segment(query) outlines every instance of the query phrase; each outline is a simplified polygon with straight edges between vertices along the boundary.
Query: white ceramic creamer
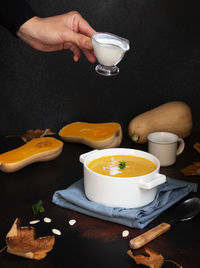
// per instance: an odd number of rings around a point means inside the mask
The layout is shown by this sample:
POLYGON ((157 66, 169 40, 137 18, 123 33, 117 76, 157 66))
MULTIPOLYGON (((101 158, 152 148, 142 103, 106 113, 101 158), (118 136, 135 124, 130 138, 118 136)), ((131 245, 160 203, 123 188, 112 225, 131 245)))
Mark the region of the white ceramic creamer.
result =
POLYGON ((99 73, 107 76, 116 74, 119 72, 119 68, 116 66, 122 59, 126 51, 129 50, 129 41, 126 39, 120 37, 113 34, 107 33, 94 33, 92 37, 92 42, 95 56, 100 64, 96 67, 96 71, 99 73))

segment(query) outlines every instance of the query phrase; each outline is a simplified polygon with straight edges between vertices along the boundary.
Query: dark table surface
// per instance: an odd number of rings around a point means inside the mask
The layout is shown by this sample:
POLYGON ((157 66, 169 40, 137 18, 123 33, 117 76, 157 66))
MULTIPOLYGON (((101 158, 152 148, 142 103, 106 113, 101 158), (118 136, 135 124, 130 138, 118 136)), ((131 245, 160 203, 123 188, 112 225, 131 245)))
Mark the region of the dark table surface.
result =
MULTIPOLYGON (((21 218, 23 225, 29 225, 30 220, 38 219, 42 220, 34 226, 36 231, 36 236, 52 235, 51 228, 59 229, 62 233, 61 237, 56 235, 54 249, 48 253, 47 257, 39 261, 27 259, 12 255, 4 251, 0 255, 0 267, 6 268, 13 267, 49 267, 107 267, 111 268, 124 267, 145 267, 136 264, 126 253, 129 248, 129 240, 137 235, 162 222, 169 210, 163 213, 146 227, 142 230, 131 228, 94 218, 69 210, 58 207, 51 202, 52 196, 55 191, 66 188, 83 176, 82 165, 79 161, 79 155, 92 149, 84 145, 69 143, 65 143, 62 154, 56 159, 50 162, 35 163, 24 168, 14 173, 7 174, 2 172, 0 174, 0 208, 1 213, 0 228, 1 233, 0 240, 0 249, 5 246, 5 237, 16 217, 21 218), (30 206, 39 200, 43 200, 45 210, 44 214, 34 215, 30 206), (122 231, 126 229, 131 233, 125 238, 122 237, 122 231), (77 223, 73 226, 69 226, 68 221, 75 218, 77 223), (52 222, 48 224, 43 222, 44 217, 52 218, 52 222)), ((200 214, 195 219, 186 222, 182 222, 175 225, 166 233, 148 244, 148 247, 160 253, 167 259, 171 259, 177 262, 185 268, 200 268, 200 262, 199 254, 200 244, 200 214)), ((193 132, 189 137, 185 139, 186 145, 184 152, 178 157, 176 162, 173 166, 165 168, 161 168, 161 173, 165 174, 171 177, 192 182, 199 184, 200 179, 199 176, 184 177, 180 170, 194 161, 200 161, 200 154, 193 148, 193 144, 200 140, 200 132, 193 132)), ((23 144, 20 138, 7 138, 1 137, 0 141, 0 154, 23 144)), ((147 145, 139 145, 134 143, 125 135, 122 142, 121 147, 133 148, 147 151, 147 145)), ((193 196, 200 196, 199 188, 196 193, 189 194, 187 198, 193 196)), ((145 248, 134 250, 134 254, 143 253, 145 248)), ((165 263, 162 267, 178 267, 172 264, 165 263)))

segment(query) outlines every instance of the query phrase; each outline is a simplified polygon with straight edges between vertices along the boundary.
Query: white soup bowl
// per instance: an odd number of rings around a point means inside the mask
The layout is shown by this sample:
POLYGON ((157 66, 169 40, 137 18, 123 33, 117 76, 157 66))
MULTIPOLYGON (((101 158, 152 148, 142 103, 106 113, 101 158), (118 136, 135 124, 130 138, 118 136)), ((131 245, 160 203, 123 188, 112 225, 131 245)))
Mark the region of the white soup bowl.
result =
POLYGON ((153 155, 149 153, 139 150, 124 148, 112 148, 110 149, 94 150, 84 154, 80 155, 80 162, 83 163, 84 169, 84 188, 86 196, 88 199, 94 202, 113 207, 134 208, 140 207, 148 204, 153 201, 156 195, 157 191, 157 186, 164 183, 166 180, 166 176, 159 173, 160 167, 160 163, 158 159, 153 155), (151 161, 156 165, 156 169, 152 172, 142 176, 128 177, 116 177, 104 175, 95 172, 88 168, 88 164, 92 161, 101 157, 108 156, 113 156, 115 155, 127 155, 145 158, 151 161))

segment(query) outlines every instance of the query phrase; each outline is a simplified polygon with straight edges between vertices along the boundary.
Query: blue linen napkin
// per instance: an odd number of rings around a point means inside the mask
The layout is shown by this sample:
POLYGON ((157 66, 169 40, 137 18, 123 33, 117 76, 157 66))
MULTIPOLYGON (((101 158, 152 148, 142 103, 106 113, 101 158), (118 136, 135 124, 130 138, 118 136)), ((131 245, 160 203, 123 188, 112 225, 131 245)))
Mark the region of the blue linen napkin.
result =
POLYGON ((131 209, 116 207, 111 207, 96 203, 87 199, 84 192, 84 188, 83 179, 76 182, 68 188, 64 190, 60 190, 55 192, 53 196, 52 202, 59 206, 73 210, 90 216, 113 222, 128 226, 142 229, 146 226, 165 210, 193 191, 196 192, 197 190, 197 184, 192 183, 174 179, 167 177, 166 182, 158 187, 156 196, 154 200, 149 204, 142 207, 131 209))

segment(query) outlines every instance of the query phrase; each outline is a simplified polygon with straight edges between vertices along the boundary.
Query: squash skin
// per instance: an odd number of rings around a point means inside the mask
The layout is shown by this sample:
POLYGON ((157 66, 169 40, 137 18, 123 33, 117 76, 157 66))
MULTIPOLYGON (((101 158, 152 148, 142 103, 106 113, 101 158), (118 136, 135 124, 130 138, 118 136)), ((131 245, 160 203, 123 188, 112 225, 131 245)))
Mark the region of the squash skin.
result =
POLYGON ((171 101, 173 102, 168 102, 148 111, 141 114, 137 116, 131 120, 128 126, 128 133, 130 137, 134 142, 142 144, 147 142, 147 138, 148 134, 152 132, 163 131, 171 132, 177 135, 181 138, 185 138, 191 133, 192 127, 192 113, 190 108, 185 102, 179 101, 171 101))
POLYGON ((51 146, 48 150, 42 151, 37 151, 31 155, 24 158, 24 159, 13 161, 15 160, 9 161, 11 162, 7 161, 4 162, 0 160, 0 170, 7 173, 11 173, 21 169, 30 164, 37 162, 41 162, 53 160, 61 154, 63 147, 63 142, 54 138, 50 137, 40 137, 42 138, 37 138, 15 149, 5 153, 1 154, 0 157, 6 154, 12 154, 14 150, 16 153, 17 151, 22 150, 22 146, 25 152, 26 149, 28 144, 30 147, 30 143, 39 143, 48 141, 53 143, 57 142, 58 144, 55 148, 51 148, 51 146))
POLYGON ((122 138, 122 130, 120 124, 116 123, 94 123, 78 122, 74 122, 63 127, 59 132, 59 136, 65 141, 75 143, 79 143, 84 144, 90 147, 95 149, 112 148, 117 147, 121 144, 122 138), (83 124, 83 129, 85 124, 89 129, 91 125, 93 127, 98 126, 102 126, 104 130, 109 124, 116 124, 117 127, 116 130, 110 137, 98 139, 99 140, 93 140, 95 139, 85 137, 80 133, 75 136, 73 135, 66 135, 64 132, 67 126, 68 127, 69 127, 73 125, 76 126, 76 124, 83 124))

